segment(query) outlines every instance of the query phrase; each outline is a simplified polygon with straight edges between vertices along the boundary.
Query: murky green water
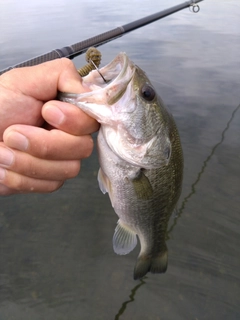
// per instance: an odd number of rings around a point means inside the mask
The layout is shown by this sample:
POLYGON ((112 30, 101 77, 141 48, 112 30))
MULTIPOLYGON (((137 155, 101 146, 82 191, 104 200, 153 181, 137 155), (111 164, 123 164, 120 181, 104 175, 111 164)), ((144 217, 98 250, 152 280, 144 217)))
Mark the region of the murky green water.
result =
MULTIPOLYGON (((240 319, 240 237, 239 233, 240 219, 240 112, 239 108, 240 100, 240 5, 238 0, 206 0, 200 4, 201 10, 198 14, 190 13, 187 9, 100 47, 103 55, 103 64, 107 63, 121 51, 125 51, 141 68, 145 70, 174 116, 180 132, 185 158, 185 171, 182 195, 178 206, 180 215, 171 217, 168 234, 169 264, 167 273, 162 275, 149 275, 141 281, 133 281, 132 274, 138 249, 126 256, 118 256, 113 252, 111 241, 117 218, 106 196, 99 191, 96 179, 98 165, 96 152, 82 164, 82 169, 78 177, 66 183, 62 189, 50 195, 22 195, 0 198, 0 320, 61 320, 72 319, 168 320, 240 319)), ((54 49, 74 43, 182 2, 177 0, 151 1, 93 1, 87 0, 30 1, 0 1, 0 69, 54 49)), ((84 56, 74 59, 78 67, 84 63, 84 56)))

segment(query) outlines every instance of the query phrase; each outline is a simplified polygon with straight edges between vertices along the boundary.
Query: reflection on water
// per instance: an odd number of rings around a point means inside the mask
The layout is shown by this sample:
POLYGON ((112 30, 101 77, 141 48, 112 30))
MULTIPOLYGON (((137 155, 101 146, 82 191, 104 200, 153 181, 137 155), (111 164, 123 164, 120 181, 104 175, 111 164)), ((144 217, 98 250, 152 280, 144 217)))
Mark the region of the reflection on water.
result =
MULTIPOLYGON (((103 57, 103 64, 108 63, 120 51, 124 51, 146 72, 174 116, 180 132, 185 158, 185 172, 182 196, 179 202, 177 214, 172 216, 168 230, 169 266, 166 275, 149 275, 139 282, 132 281, 132 273, 138 249, 126 256, 118 256, 113 253, 111 240, 117 220, 107 196, 101 195, 96 180, 98 166, 96 149, 91 157, 82 163, 82 170, 78 177, 66 183, 62 189, 50 195, 20 195, 0 199, 0 319, 34 320, 71 319, 136 319, 140 320, 177 319, 240 319, 239 294, 240 273, 239 262, 240 245, 239 226, 239 177, 240 173, 239 158, 240 151, 239 128, 240 119, 239 104, 240 61, 239 57, 240 11, 238 0, 214 0, 201 2, 201 11, 196 15, 185 10, 136 31, 100 47, 103 57)), ((0 34, 0 69, 54 49, 74 43, 179 3, 175 0, 165 1, 149 7, 149 1, 122 1, 117 3, 109 1, 70 1, 20 1, 0 2, 0 34)), ((77 66, 84 65, 84 56, 74 59, 77 66)))
POLYGON ((128 304, 132 302, 134 302, 136 293, 137 293, 137 290, 147 282, 143 281, 148 278, 145 276, 144 278, 139 280, 137 285, 131 290, 131 294, 129 296, 129 300, 123 302, 121 307, 116 315, 114 319, 116 320, 120 319, 120 318, 124 313, 126 309, 128 304))
POLYGON ((200 171, 197 175, 196 181, 192 184, 190 193, 184 198, 180 207, 177 211, 177 215, 175 219, 174 218, 174 222, 168 231, 168 234, 172 232, 174 227, 177 223, 177 219, 180 217, 184 210, 186 204, 189 200, 195 193, 196 191, 196 187, 200 180, 202 175, 204 172, 206 168, 208 163, 211 159, 214 154, 216 149, 223 143, 225 136, 226 133, 229 128, 232 121, 233 120, 236 113, 239 110, 240 106, 240 105, 236 107, 236 108, 232 113, 230 120, 227 123, 226 127, 223 131, 221 135, 221 140, 212 148, 211 152, 208 156, 204 161, 200 171))

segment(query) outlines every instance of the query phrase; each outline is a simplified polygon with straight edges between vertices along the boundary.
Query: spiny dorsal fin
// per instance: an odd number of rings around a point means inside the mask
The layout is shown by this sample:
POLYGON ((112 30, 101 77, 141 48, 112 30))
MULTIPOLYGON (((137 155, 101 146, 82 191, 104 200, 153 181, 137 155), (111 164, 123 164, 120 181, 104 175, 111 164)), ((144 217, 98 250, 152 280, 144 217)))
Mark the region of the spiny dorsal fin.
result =
POLYGON ((122 224, 121 220, 119 220, 113 237, 113 248, 116 254, 123 255, 127 254, 133 250, 137 244, 137 240, 136 233, 133 231, 127 226, 122 224))

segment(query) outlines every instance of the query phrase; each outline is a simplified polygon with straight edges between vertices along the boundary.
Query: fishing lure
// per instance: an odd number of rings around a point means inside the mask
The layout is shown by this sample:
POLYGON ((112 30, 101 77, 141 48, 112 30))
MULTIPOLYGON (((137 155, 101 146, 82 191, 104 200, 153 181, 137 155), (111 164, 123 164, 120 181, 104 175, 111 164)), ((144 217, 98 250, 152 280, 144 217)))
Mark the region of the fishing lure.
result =
POLYGON ((79 74, 83 77, 89 74, 90 72, 91 71, 97 69, 98 71, 98 68, 101 62, 101 52, 94 47, 90 47, 86 52, 86 60, 88 63, 84 66, 77 70, 79 74))

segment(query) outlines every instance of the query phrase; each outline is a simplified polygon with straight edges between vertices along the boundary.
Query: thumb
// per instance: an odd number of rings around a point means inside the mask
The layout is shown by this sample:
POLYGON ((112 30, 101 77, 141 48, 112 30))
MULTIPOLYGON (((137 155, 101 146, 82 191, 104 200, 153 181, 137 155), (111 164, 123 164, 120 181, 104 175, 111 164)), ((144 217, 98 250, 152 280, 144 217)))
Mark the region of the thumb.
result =
POLYGON ((11 89, 15 88, 23 94, 31 97, 41 101, 48 101, 56 98, 58 91, 69 92, 74 92, 79 93, 84 92, 88 90, 82 86, 82 79, 78 73, 72 61, 66 58, 62 58, 40 64, 36 66, 20 68, 21 69, 14 69, 7 72, 1 76, 1 81, 4 85, 6 87, 11 89))

